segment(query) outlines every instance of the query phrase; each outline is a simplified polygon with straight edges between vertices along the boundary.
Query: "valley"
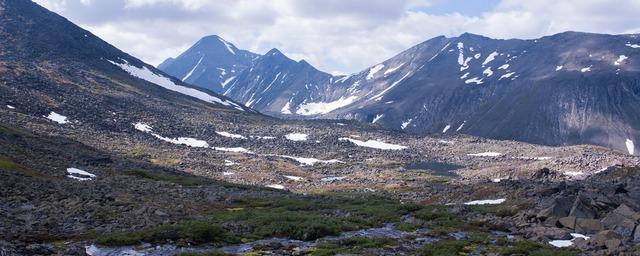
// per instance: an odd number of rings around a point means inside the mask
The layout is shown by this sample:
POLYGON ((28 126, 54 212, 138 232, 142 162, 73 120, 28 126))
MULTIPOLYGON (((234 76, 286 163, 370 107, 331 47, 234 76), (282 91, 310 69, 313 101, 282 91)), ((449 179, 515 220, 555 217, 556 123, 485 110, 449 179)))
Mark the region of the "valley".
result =
MULTIPOLYGON (((581 139, 551 146, 517 141, 515 137, 495 139, 474 135, 475 122, 452 118, 432 133, 407 132, 419 119, 404 121, 401 129, 378 125, 391 113, 368 115, 372 121, 338 115, 296 119, 272 117, 267 109, 283 110, 309 116, 347 107, 355 101, 336 88, 334 96, 311 94, 314 99, 337 102, 328 106, 307 101, 262 100, 250 95, 270 96, 263 82, 280 80, 303 89, 306 79, 337 81, 303 61, 292 61, 276 49, 260 56, 240 49, 218 37, 207 37, 198 44, 215 43, 213 59, 235 55, 239 62, 225 63, 224 72, 239 73, 233 80, 228 73, 208 73, 199 66, 212 64, 201 56, 188 54, 181 57, 197 58, 195 67, 171 71, 169 66, 186 60, 182 58, 169 59, 158 69, 122 51, 58 15, 28 0, 0 0, 0 255, 88 255, 92 256, 133 255, 570 255, 638 254, 640 235, 640 158, 634 154, 634 140, 624 141, 625 149, 604 143, 587 144, 581 139), (256 81, 257 77, 282 68, 308 75, 276 73, 268 80, 256 81), (221 87, 204 88, 190 83, 205 81, 214 76, 221 87), (256 83, 238 84, 242 76, 256 83), (248 90, 241 90, 240 86, 256 85, 248 90)), ((392 65, 379 66, 351 78, 342 76, 340 84, 357 79, 376 80, 414 65, 392 65)), ((379 83, 375 98, 391 97, 398 83, 386 87, 379 83)), ((417 79, 398 73, 395 81, 417 79)), ((290 93, 292 89, 271 84, 281 92, 290 93)), ((633 90, 636 82, 621 82, 633 90)), ((439 44, 455 39, 438 38, 439 44)))

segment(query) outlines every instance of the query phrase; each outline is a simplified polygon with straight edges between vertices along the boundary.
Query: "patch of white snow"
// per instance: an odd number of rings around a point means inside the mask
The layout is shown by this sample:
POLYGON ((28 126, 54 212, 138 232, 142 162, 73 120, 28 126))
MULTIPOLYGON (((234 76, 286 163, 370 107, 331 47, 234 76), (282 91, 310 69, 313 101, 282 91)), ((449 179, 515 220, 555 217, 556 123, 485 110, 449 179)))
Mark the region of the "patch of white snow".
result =
POLYGON ((408 147, 400 145, 392 144, 374 140, 363 141, 349 138, 339 138, 339 141, 348 141, 358 146, 371 148, 385 150, 400 150, 407 149, 408 147))

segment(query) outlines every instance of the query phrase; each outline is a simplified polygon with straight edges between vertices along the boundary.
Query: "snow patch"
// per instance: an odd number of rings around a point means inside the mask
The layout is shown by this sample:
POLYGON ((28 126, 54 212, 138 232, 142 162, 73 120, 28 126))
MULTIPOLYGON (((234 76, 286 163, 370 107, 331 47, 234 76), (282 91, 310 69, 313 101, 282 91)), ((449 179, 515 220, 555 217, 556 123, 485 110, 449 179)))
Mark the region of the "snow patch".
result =
POLYGON ((553 240, 549 242, 549 244, 555 247, 557 247, 559 248, 572 246, 574 243, 575 239, 580 238, 582 238, 589 241, 590 237, 577 233, 571 233, 572 239, 570 240, 553 240))
POLYGON ((465 83, 468 84, 474 83, 479 85, 482 84, 483 84, 483 79, 476 77, 474 77, 474 78, 466 80, 465 83))
POLYGON ((389 87, 384 90, 372 98, 376 100, 377 101, 381 100, 383 95, 390 90, 396 86, 401 82, 412 73, 410 72, 409 72, 403 76, 403 77, 396 81, 389 87))
POLYGON ((290 180, 297 181, 301 181, 305 179, 303 177, 293 176, 284 175, 284 177, 290 180))
POLYGON ((281 113, 284 114, 292 114, 291 110, 290 109, 290 102, 287 102, 283 107, 281 110, 281 113))
POLYGON ((464 121, 463 122, 456 130, 456 132, 458 132, 463 128, 466 123, 466 120, 464 121))
POLYGON ((565 175, 572 176, 580 176, 585 174, 582 172, 578 172, 570 171, 568 172, 564 172, 565 175))
POLYGON ((221 84, 222 87, 225 88, 227 84, 228 84, 236 78, 234 75, 233 77, 231 77, 227 79, 223 82, 221 84))
POLYGON ((559 65, 561 66, 556 66, 556 67, 555 71, 559 71, 563 69, 563 65, 559 65))
POLYGON ((169 90, 176 92, 202 100, 206 102, 215 103, 227 106, 231 106, 241 111, 245 111, 242 107, 233 102, 225 100, 196 89, 178 85, 173 82, 169 78, 154 73, 145 66, 139 68, 126 63, 122 64, 109 60, 110 63, 119 67, 131 75, 162 87, 169 90))
POLYGON ((515 73, 516 72, 511 72, 506 74, 505 74, 500 77, 499 80, 502 80, 503 79, 512 77, 515 73))
POLYGON ((628 59, 628 57, 624 55, 620 55, 618 59, 614 62, 614 65, 618 66, 622 64, 622 62, 623 62, 628 59))
POLYGON ((485 60, 482 64, 483 67, 487 64, 493 61, 499 54, 499 53, 495 51, 491 53, 485 60))
POLYGON ((638 44, 634 44, 628 43, 624 45, 635 49, 636 49, 640 48, 640 45, 638 44))
POLYGON ((346 176, 340 176, 338 177, 330 177, 322 178, 321 181, 324 182, 330 182, 342 180, 346 178, 346 176))
POLYGON ((299 106, 296 114, 308 116, 311 115, 326 114, 337 109, 347 106, 354 102, 357 98, 356 96, 352 96, 347 98, 342 97, 336 101, 330 102, 317 102, 307 103, 299 106))
POLYGON ((591 70, 592 66, 590 66, 588 67, 582 68, 581 71, 583 73, 592 71, 591 70))
POLYGON ((339 141, 348 141, 358 146, 371 148, 385 150, 400 150, 407 149, 408 147, 400 145, 392 144, 374 140, 363 141, 349 138, 339 138, 339 141))
POLYGON ((372 124, 374 124, 378 121, 383 117, 384 117, 384 114, 379 114, 377 115, 376 116, 372 121, 372 124))
POLYGON ((272 184, 270 185, 266 185, 266 187, 276 189, 283 190, 286 188, 282 185, 276 184, 272 184))
POLYGON ((69 122, 66 116, 61 115, 52 111, 46 118, 60 124, 65 124, 69 123, 69 122))
POLYGON ((489 67, 483 71, 483 74, 487 76, 488 77, 492 76, 494 72, 491 69, 491 67, 489 67))
POLYGON ((11 109, 15 109, 15 107, 10 105, 6 105, 7 108, 11 109))
POLYGON ((247 139, 246 137, 238 134, 234 134, 227 132, 217 132, 216 130, 216 132, 218 135, 230 138, 237 139, 247 139))
POLYGON ((385 65, 383 64, 378 64, 370 69, 368 74, 366 78, 368 80, 372 79, 376 73, 377 73, 384 68, 385 65))
POLYGON ((202 56, 194 67, 180 80, 184 81, 187 80, 193 73, 195 71, 202 61, 204 57, 205 56, 202 56))
POLYGON ((500 156, 503 154, 496 152, 485 152, 481 153, 467 154, 468 156, 485 157, 495 157, 500 156))
POLYGON ((469 75, 471 73, 468 72, 466 73, 462 76, 461 75, 460 79, 466 79, 469 75))
POLYGON ((240 147, 234 147, 230 148, 226 147, 213 147, 211 148, 217 151, 229 152, 236 153, 245 153, 249 154, 254 153, 247 149, 240 147))
POLYGON ((508 69, 510 65, 509 64, 505 64, 501 66, 497 69, 501 69, 504 70, 508 69))
POLYGON ((135 129, 143 132, 148 133, 157 138, 166 142, 194 147, 207 148, 209 147, 208 142, 192 138, 185 137, 173 138, 169 138, 153 133, 151 126, 143 123, 134 124, 135 129))
POLYGON ((92 180, 92 179, 97 177, 97 176, 93 174, 80 169, 74 168, 67 168, 66 170, 68 174, 67 177, 81 181, 83 181, 92 180))
POLYGON ((390 68, 384 72, 384 74, 385 76, 389 74, 394 72, 404 65, 404 63, 400 64, 399 66, 392 68, 390 68))
POLYGON ((225 163, 223 164, 226 166, 231 166, 236 165, 238 164, 234 162, 229 160, 224 160, 225 163))
POLYGON ((308 139, 308 135, 307 134, 297 133, 291 133, 286 135, 285 134, 285 138, 292 141, 305 141, 308 139))
POLYGON ((232 48, 230 44, 224 40, 220 38, 219 39, 225 46, 229 52, 235 55, 236 54, 234 50, 232 48))
POLYGON ((628 139, 627 139, 625 143, 628 151, 630 155, 634 155, 635 148, 634 143, 632 140, 628 139))
POLYGON ((464 205, 495 205, 504 203, 507 200, 503 198, 501 199, 484 200, 480 200, 472 201, 464 203, 464 205))
POLYGON ((402 130, 406 129, 406 127, 414 120, 412 119, 407 119, 409 120, 405 121, 401 124, 401 128, 402 130))
POLYGON ((292 156, 284 155, 266 155, 269 156, 275 156, 290 159, 296 161, 302 165, 311 166, 315 165, 317 163, 333 164, 338 163, 342 163, 342 161, 336 159, 326 160, 322 160, 315 158, 296 157, 292 156))
POLYGON ((146 124, 142 123, 137 122, 139 123, 134 124, 134 128, 137 130, 144 132, 152 132, 152 127, 146 124))
POLYGON ((451 127, 451 125, 449 125, 445 126, 445 127, 442 132, 442 133, 446 133, 451 127))

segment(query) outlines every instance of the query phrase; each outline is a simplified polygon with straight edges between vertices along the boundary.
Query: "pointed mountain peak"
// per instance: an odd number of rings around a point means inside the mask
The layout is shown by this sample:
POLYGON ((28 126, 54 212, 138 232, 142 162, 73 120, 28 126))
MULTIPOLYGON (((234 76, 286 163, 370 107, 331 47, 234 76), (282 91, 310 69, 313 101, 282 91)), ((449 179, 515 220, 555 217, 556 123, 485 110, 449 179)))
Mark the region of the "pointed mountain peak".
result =
POLYGON ((270 50, 264 55, 267 56, 286 56, 283 53, 276 48, 274 48, 270 50))
POLYGON ((490 39, 490 38, 480 35, 467 32, 465 32, 458 37, 461 39, 490 39))

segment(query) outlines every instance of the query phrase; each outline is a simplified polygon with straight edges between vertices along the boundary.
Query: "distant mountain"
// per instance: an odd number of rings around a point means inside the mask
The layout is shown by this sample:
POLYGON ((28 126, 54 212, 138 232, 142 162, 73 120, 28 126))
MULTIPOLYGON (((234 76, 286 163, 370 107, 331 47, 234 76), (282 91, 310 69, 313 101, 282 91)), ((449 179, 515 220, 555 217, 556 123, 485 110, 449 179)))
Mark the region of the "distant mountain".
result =
POLYGON ((224 95, 235 99, 240 102, 244 102, 246 106, 258 109, 266 113, 275 114, 289 114, 294 109, 287 107, 293 105, 298 106, 300 102, 322 97, 330 93, 330 87, 333 77, 329 74, 320 71, 316 69, 304 60, 296 62, 290 59, 276 49, 273 49, 263 56, 257 59, 252 67, 244 70, 225 88, 224 95))
POLYGON ((180 79, 184 82, 188 83, 220 93, 224 90, 225 86, 229 83, 243 70, 251 66, 260 55, 245 50, 241 50, 218 36, 213 35, 202 38, 193 46, 176 58, 169 58, 157 67, 168 74, 180 79))
POLYGON ((464 133, 478 136, 551 145, 561 145, 585 143, 602 145, 630 152, 637 152, 638 146, 633 143, 640 140, 640 93, 640 38, 636 35, 608 35, 568 32, 533 40, 497 40, 467 33, 455 38, 438 37, 420 44, 384 62, 353 76, 345 81, 355 91, 340 97, 358 97, 355 102, 322 117, 357 119, 364 122, 374 122, 386 127, 420 133, 464 133))
POLYGON ((225 87, 224 94, 266 114, 292 118, 329 118, 350 119, 378 124, 389 128, 416 133, 463 133, 492 138, 515 140, 551 145, 566 145, 583 143, 596 144, 631 152, 635 150, 640 139, 640 67, 640 38, 636 35, 611 35, 568 32, 532 40, 499 40, 467 33, 454 38, 437 37, 417 45, 384 62, 358 73, 347 76, 333 76, 317 70, 304 61, 294 62, 275 49, 256 59, 252 66, 245 69, 225 87))

